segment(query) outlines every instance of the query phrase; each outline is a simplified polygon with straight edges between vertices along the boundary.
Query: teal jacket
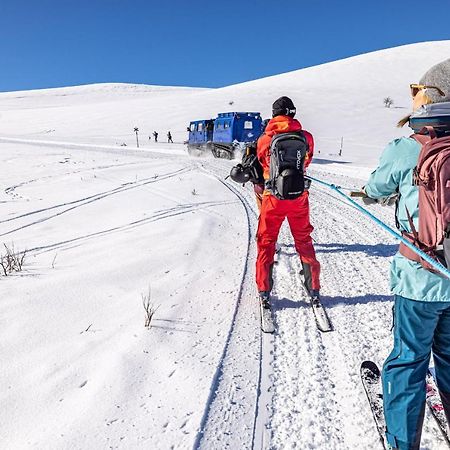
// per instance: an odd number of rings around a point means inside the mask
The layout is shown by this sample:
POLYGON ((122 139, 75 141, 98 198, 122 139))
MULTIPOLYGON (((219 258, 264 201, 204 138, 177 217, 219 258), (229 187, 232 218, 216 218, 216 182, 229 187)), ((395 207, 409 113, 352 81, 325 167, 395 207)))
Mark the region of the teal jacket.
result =
MULTIPOLYGON (((366 194, 372 198, 381 198, 399 192, 400 196, 397 213, 400 230, 411 231, 407 217, 406 207, 412 216, 416 229, 418 229, 418 188, 413 185, 413 171, 416 165, 421 148, 419 143, 412 138, 401 138, 391 142, 382 153, 378 167, 371 175, 365 187, 366 194)), ((391 288, 393 293, 409 299, 421 301, 441 301, 450 302, 450 280, 426 270, 419 263, 412 261, 397 253, 393 259, 391 267, 391 288)))

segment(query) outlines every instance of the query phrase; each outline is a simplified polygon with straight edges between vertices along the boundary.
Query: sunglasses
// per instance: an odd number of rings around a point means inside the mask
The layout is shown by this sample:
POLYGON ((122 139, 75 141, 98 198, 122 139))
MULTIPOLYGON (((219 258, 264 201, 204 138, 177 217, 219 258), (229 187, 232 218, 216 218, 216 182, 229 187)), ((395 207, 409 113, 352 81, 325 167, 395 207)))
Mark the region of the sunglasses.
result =
POLYGON ((424 85, 418 84, 410 84, 411 93, 412 97, 415 97, 417 95, 420 90, 430 89, 434 89, 438 91, 438 92, 441 96, 445 96, 445 93, 439 88, 435 86, 424 85))

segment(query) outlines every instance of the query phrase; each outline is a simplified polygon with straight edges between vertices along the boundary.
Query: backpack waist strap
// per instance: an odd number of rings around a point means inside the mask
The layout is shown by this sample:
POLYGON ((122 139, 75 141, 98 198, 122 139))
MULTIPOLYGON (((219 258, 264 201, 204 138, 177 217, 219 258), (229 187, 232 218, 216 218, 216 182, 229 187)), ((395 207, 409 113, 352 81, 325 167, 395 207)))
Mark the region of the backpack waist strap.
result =
MULTIPOLYGON (((416 253, 405 244, 401 241, 399 248, 399 253, 408 259, 419 263, 428 270, 432 272, 438 272, 431 265, 424 260, 416 253)), ((403 231, 401 236, 407 240, 416 247, 421 250, 432 258, 442 263, 438 258, 433 248, 428 247, 423 244, 416 239, 413 233, 410 233, 403 231)))

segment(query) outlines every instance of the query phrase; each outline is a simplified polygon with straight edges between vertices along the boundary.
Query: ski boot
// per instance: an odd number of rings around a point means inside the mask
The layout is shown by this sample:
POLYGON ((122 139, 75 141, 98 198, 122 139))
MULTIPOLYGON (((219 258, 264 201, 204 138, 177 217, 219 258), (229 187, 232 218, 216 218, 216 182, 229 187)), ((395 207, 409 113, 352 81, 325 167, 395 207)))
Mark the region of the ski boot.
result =
POLYGON ((270 309, 271 305, 270 304, 270 292, 268 291, 260 291, 259 293, 259 297, 261 305, 262 308, 266 309, 270 309))
POLYGON ((320 291, 315 289, 310 289, 309 292, 309 294, 311 298, 311 302, 316 305, 319 304, 320 304, 320 291))

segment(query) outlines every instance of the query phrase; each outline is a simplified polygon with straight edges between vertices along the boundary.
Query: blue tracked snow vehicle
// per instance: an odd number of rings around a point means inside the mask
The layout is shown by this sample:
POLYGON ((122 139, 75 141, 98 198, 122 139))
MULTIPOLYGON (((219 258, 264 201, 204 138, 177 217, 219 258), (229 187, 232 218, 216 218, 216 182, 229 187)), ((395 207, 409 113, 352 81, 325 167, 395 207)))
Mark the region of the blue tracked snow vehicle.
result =
POLYGON ((223 158, 232 159, 235 155, 235 150, 239 148, 244 143, 252 142, 256 141, 262 132, 262 119, 260 113, 256 112, 229 112, 227 113, 219 113, 217 119, 191 121, 189 128, 189 138, 187 142, 189 154, 194 155, 210 152, 217 158, 223 158))

